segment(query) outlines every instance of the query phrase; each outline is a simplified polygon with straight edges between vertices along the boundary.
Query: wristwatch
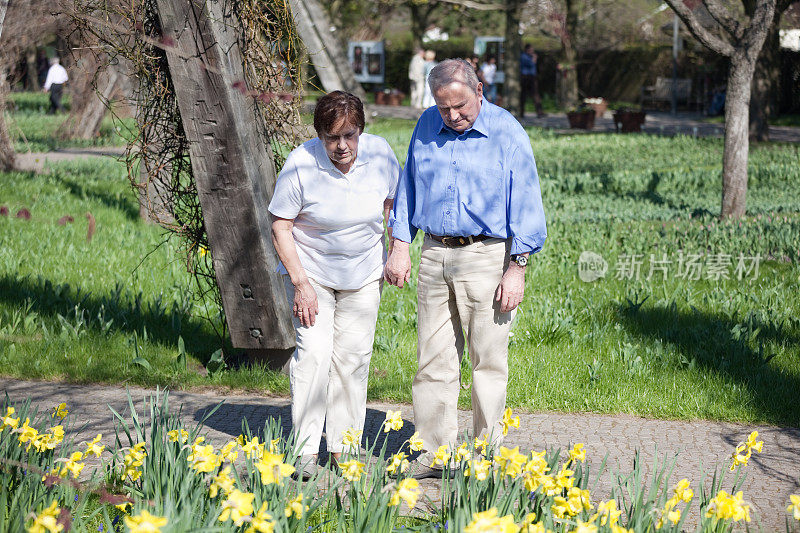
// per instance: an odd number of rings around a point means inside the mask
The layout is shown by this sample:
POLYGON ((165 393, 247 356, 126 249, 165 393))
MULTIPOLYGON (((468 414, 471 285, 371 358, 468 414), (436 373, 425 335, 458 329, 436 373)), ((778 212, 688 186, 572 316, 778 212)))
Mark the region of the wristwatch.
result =
POLYGON ((528 257, 524 255, 520 254, 514 254, 510 255, 510 260, 515 263, 520 267, 526 267, 528 263, 528 257))

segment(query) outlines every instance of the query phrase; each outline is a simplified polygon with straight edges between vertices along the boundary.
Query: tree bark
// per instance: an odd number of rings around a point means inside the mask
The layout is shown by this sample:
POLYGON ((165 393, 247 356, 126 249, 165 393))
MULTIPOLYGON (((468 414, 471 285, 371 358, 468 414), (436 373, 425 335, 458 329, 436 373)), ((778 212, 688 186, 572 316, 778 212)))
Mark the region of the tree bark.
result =
POLYGON ((111 100, 120 80, 120 75, 117 68, 113 65, 108 65, 98 72, 98 66, 95 62, 95 69, 80 69, 86 79, 74 81, 72 92, 72 105, 69 117, 60 127, 58 133, 61 138, 75 138, 88 140, 97 136, 111 100))
MULTIPOLYGON (((7 87, 5 69, 0 68, 0 170, 5 171, 14 169, 15 165, 15 152, 8 132, 4 112, 5 114, 7 87)), ((0 37, 2 36, 3 28, 9 0, 0 0, 0 37)))
POLYGON ((565 6, 566 10, 565 21, 561 38, 561 53, 558 89, 559 93, 558 98, 561 108, 569 109, 576 106, 579 98, 577 70, 577 52, 575 48, 575 36, 578 25, 578 0, 565 0, 565 6))
POLYGON ((360 83, 356 81, 354 73, 336 36, 335 32, 331 32, 332 25, 325 11, 317 0, 290 0, 297 30, 308 52, 324 90, 328 92, 336 90, 342 90, 352 93, 365 101, 366 95, 360 83))
POLYGON ((40 90, 36 61, 37 54, 35 46, 27 50, 25 55, 26 57, 26 89, 35 92, 40 90))
POLYGON ((434 2, 419 4, 412 1, 407 3, 409 11, 411 31, 412 35, 412 50, 424 45, 422 38, 427 30, 430 23, 430 19, 431 15, 438 4, 434 2))
POLYGON ((520 108, 521 82, 520 69, 521 37, 519 33, 521 6, 524 3, 520 0, 506 0, 505 38, 504 49, 504 69, 505 73, 504 90, 504 107, 515 115, 520 108))
POLYGON ((780 66, 781 57, 780 50, 779 27, 782 13, 776 9, 774 20, 767 35, 758 60, 756 64, 752 88, 750 107, 750 119, 749 130, 751 139, 758 141, 769 141, 769 120, 778 115, 778 96, 780 92, 780 66))
POLYGON ((737 52, 731 59, 727 85, 725 108, 725 131, 723 161, 723 190, 721 210, 721 218, 738 218, 744 216, 746 209, 746 198, 748 179, 747 171, 749 148, 748 121, 752 79, 755 65, 737 52))
POLYGON ((277 273, 277 256, 272 246, 268 205, 274 189, 276 171, 271 152, 259 133, 256 124, 258 115, 253 97, 247 94, 242 57, 236 40, 239 23, 227 9, 225 0, 192 0, 184 2, 156 0, 164 40, 176 43, 165 50, 185 135, 190 145, 191 166, 200 201, 214 269, 233 346, 237 348, 285 350, 294 346, 295 337, 282 281, 277 273))

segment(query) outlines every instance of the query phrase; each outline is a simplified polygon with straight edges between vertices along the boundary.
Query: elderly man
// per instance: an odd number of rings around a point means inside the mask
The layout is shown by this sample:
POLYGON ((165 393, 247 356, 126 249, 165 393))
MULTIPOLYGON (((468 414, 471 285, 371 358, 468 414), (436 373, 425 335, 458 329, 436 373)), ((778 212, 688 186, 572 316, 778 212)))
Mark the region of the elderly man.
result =
POLYGON ((60 64, 59 58, 55 57, 50 59, 50 65, 43 88, 43 90, 50 93, 50 107, 47 114, 53 114, 64 110, 61 102, 63 91, 63 87, 69 78, 66 70, 60 64))
POLYGON ((421 48, 417 48, 414 55, 409 64, 408 76, 410 81, 410 100, 412 107, 421 110, 424 92, 425 72, 425 51, 421 48))
POLYGON ((442 476, 435 466, 432 454, 442 445, 454 446, 457 438, 457 404, 460 380, 460 361, 466 343, 473 367, 472 407, 474 436, 491 437, 499 443, 508 375, 507 344, 514 311, 523 297, 528 256, 539 251, 545 242, 546 228, 537 171, 528 135, 510 113, 483 99, 482 86, 469 62, 451 59, 436 65, 428 79, 437 106, 424 111, 412 135, 405 167, 400 179, 391 216, 394 245, 383 275, 388 282, 401 288, 409 280, 411 267, 409 247, 418 230, 425 232, 418 278, 418 368, 412 388, 415 423, 426 451, 414 465, 414 478, 442 476))

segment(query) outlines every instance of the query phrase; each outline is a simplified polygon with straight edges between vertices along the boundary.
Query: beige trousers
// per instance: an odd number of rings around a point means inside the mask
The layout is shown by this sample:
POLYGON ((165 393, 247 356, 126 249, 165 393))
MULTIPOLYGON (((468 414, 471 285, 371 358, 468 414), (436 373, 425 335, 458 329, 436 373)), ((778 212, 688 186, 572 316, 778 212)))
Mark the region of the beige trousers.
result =
POLYGON ((457 407, 460 385, 460 362, 466 344, 473 368, 472 381, 473 436, 492 434, 497 443, 501 435, 500 424, 505 406, 508 371, 507 357, 509 333, 514 313, 501 313, 494 296, 508 262, 507 243, 499 239, 489 239, 463 247, 447 248, 426 236, 423 244, 418 281, 418 369, 412 387, 415 423, 427 451, 434 451, 441 445, 451 445, 456 442, 458 433, 457 407))
MULTIPOLYGON (((324 424, 328 451, 338 453, 346 450, 342 443, 343 433, 350 427, 363 431, 366 409, 367 383, 380 297, 380 281, 376 280, 357 290, 335 290, 309 280, 317 295, 319 310, 314 326, 308 327, 302 326, 298 318, 293 316, 297 348, 289 364, 293 424, 302 456, 318 452, 324 424)), ((294 287, 286 274, 284 280, 287 297, 291 305, 294 298, 294 287)))

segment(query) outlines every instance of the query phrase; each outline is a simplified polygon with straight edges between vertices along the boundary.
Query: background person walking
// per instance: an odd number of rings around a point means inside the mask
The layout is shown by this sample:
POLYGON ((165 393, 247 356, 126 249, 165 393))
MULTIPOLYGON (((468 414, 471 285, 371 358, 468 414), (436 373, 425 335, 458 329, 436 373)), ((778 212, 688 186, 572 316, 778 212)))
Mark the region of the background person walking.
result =
POLYGON ((520 102, 520 112, 519 116, 523 119, 525 112, 526 98, 531 97, 534 103, 537 114, 540 117, 545 116, 542 107, 538 84, 538 57, 534 50, 532 45, 527 44, 520 56, 521 93, 520 102))
POLYGON ((61 101, 63 93, 63 87, 69 79, 67 72, 60 64, 59 58, 55 57, 50 59, 50 65, 43 88, 43 90, 50 93, 50 107, 47 114, 51 114, 64 111, 61 101))

